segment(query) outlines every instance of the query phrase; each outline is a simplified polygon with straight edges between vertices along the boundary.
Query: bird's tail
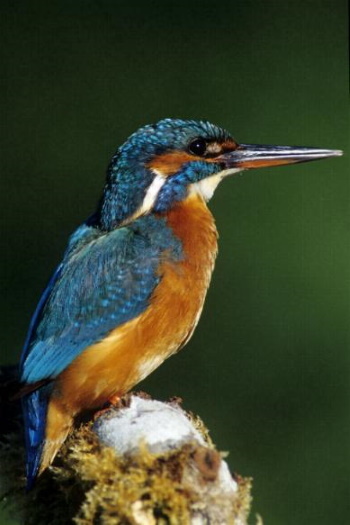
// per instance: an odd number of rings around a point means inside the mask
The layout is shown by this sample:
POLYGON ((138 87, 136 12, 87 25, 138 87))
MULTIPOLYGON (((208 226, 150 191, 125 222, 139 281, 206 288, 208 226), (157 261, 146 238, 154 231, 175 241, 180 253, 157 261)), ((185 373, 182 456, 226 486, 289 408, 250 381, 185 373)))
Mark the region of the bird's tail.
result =
POLYGON ((22 406, 25 432, 26 454, 27 489, 31 489, 39 470, 44 442, 47 411, 49 396, 48 387, 43 387, 32 392, 22 398, 22 406))
POLYGON ((27 490, 29 490, 33 485, 37 476, 43 472, 52 462, 60 447, 66 438, 73 422, 73 418, 59 401, 51 397, 51 384, 38 389, 24 397, 22 401, 24 420, 26 444, 26 460, 27 482, 27 490))

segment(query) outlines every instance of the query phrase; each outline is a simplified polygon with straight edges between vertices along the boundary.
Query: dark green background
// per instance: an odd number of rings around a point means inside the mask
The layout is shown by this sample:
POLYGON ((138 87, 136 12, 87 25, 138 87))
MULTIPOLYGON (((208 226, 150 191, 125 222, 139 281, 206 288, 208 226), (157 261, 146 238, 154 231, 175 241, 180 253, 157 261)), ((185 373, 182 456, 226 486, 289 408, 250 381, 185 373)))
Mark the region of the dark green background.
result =
MULTIPOLYGON (((346 149, 348 141, 347 75, 347 17, 345 0, 195 2, 86 0, 82 1, 1 1, 1 71, 1 251, 1 358, 4 363, 16 363, 40 291, 62 254, 69 233, 93 210, 104 182, 105 167, 116 147, 139 126, 167 116, 208 119, 227 128, 242 142, 293 144, 346 149)), ((347 157, 292 167, 253 171, 224 182, 210 204, 220 232, 220 253, 202 319, 187 349, 168 361, 140 386, 163 400, 176 393, 184 398, 186 407, 199 413, 205 420, 219 449, 230 451, 229 462, 234 471, 254 477, 254 507, 268 525, 346 524, 350 511, 345 509, 348 472, 348 389, 349 307, 348 236, 349 170, 347 157)))

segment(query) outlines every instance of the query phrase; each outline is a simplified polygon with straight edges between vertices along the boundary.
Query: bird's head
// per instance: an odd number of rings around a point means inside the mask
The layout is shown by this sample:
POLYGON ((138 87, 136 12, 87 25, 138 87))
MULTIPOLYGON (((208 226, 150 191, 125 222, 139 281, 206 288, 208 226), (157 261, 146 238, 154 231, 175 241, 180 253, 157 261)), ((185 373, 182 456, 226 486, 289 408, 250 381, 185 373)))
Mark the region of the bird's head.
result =
POLYGON ((99 221, 102 228, 107 230, 127 223, 142 215, 165 212, 192 193, 198 193, 206 202, 210 199, 220 181, 227 176, 247 169, 281 165, 341 155, 340 151, 309 148, 238 144, 227 131, 206 121, 187 121, 176 119, 164 119, 153 125, 147 125, 136 132, 118 149, 111 162, 107 174, 107 180, 99 211, 99 221))

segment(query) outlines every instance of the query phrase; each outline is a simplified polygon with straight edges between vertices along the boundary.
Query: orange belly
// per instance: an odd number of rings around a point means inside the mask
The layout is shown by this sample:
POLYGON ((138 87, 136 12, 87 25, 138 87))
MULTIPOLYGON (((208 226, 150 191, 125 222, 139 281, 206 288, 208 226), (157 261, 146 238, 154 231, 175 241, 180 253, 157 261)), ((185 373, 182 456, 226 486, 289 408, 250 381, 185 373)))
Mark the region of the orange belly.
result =
POLYGON ((211 276, 217 251, 217 233, 213 218, 202 198, 194 195, 178 205, 167 215, 168 224, 182 241, 184 254, 184 260, 175 264, 164 262, 159 269, 162 278, 151 298, 149 308, 139 316, 112 331, 107 338, 89 347, 57 378, 53 396, 72 416, 83 410, 100 406, 114 396, 125 393, 150 373, 168 357, 179 349, 191 336, 199 318, 211 276))

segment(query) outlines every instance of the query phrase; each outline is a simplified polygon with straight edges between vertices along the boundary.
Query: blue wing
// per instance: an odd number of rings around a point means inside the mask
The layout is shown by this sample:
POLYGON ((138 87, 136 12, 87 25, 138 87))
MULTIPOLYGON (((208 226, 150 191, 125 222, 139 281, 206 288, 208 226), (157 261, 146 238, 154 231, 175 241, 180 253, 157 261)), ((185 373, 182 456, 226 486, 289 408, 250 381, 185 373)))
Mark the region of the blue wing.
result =
POLYGON ((131 225, 109 232, 102 232, 97 228, 84 224, 73 234, 62 262, 56 271, 42 297, 32 320, 21 362, 21 380, 27 383, 34 383, 47 378, 54 378, 61 372, 87 347, 102 339, 113 329, 140 314, 147 307, 150 296, 161 277, 157 273, 160 262, 166 257, 175 261, 181 258, 181 243, 167 226, 164 219, 147 216, 134 221, 131 225))

